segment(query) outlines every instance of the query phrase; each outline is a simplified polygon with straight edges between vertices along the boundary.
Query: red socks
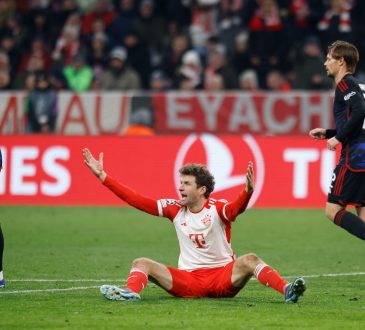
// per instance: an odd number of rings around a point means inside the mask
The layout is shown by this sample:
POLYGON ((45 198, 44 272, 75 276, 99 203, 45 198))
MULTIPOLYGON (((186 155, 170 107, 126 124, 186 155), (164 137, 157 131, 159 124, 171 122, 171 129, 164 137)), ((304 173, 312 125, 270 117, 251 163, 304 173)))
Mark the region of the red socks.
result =
POLYGON ((131 269, 129 277, 128 276, 126 287, 136 293, 138 293, 147 286, 148 278, 147 274, 140 270, 136 269, 131 269))
POLYGON ((268 286, 278 291, 283 294, 285 294, 285 288, 288 283, 288 282, 281 277, 276 270, 275 270, 271 267, 263 263, 261 263, 255 267, 254 275, 263 285, 268 286))

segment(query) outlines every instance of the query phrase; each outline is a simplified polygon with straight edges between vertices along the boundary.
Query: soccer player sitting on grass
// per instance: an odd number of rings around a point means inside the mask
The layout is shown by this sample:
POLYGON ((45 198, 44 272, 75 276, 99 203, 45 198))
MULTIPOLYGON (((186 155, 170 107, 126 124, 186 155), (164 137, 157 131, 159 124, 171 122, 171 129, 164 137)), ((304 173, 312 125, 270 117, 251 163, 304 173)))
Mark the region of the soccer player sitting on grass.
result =
POLYGON ((168 218, 175 227, 180 247, 179 268, 175 268, 161 264, 148 258, 139 258, 133 261, 125 289, 114 285, 102 285, 100 291, 107 299, 119 301, 133 301, 140 300, 140 291, 147 286, 148 280, 152 281, 174 296, 187 298, 202 297, 234 297, 254 275, 263 285, 271 287, 284 295, 285 301, 296 303, 305 290, 305 283, 303 278, 298 277, 290 284, 279 275, 277 271, 265 263, 253 253, 247 254, 236 258, 231 247, 231 227, 237 216, 243 212, 246 208, 254 189, 254 172, 252 162, 248 164, 245 187, 233 202, 218 200, 209 197, 214 188, 214 178, 205 166, 198 164, 187 164, 180 169, 180 182, 179 191, 181 195, 181 200, 167 199, 154 200, 141 195, 130 188, 118 182, 105 172, 103 168, 103 152, 96 160, 88 149, 84 149, 83 154, 85 163, 97 178, 115 194, 130 205, 152 215, 168 218))

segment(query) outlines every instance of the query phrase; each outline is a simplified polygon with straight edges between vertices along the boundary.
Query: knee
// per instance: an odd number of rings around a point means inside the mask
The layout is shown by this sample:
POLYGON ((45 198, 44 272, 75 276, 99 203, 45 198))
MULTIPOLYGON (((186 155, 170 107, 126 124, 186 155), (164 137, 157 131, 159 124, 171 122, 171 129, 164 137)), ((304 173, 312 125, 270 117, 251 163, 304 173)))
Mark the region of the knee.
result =
POLYGON ((132 263, 132 268, 144 269, 148 268, 148 266, 150 263, 150 259, 142 257, 140 258, 134 259, 132 263))
POLYGON ((336 215, 340 209, 335 208, 331 207, 327 207, 325 210, 325 214, 328 219, 332 221, 334 221, 336 215))
POLYGON ((253 274, 254 271, 257 265, 263 261, 254 253, 250 253, 245 255, 244 255, 239 258, 239 265, 246 270, 253 274))

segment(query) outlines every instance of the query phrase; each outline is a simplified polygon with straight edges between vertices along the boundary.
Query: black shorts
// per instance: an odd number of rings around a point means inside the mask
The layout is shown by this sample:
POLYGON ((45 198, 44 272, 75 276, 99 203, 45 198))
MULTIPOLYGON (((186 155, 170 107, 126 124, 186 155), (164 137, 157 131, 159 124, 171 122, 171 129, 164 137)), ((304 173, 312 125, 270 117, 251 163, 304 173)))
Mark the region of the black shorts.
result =
POLYGON ((327 202, 331 203, 338 204, 342 206, 350 205, 359 206, 365 206, 365 172, 354 172, 350 171, 347 167, 343 166, 337 165, 332 175, 332 179, 329 190, 327 202))

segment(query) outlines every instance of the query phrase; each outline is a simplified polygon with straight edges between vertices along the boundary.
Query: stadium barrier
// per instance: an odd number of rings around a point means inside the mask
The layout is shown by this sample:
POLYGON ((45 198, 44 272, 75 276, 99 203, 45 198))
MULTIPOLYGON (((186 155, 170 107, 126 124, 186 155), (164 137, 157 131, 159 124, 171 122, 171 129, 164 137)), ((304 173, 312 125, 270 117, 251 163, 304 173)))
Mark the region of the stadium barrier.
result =
POLYGON ((141 193, 152 198, 178 198, 178 168, 188 162, 205 163, 216 177, 216 188, 213 197, 231 200, 236 197, 243 186, 248 160, 254 161, 256 174, 256 188, 249 207, 268 208, 313 208, 322 207, 326 200, 326 192, 336 160, 336 154, 327 150, 325 142, 312 140, 307 136, 278 136, 274 137, 254 136, 249 134, 239 135, 215 135, 207 134, 198 134, 145 137, 91 136, 66 136, 6 135, 1 137, 0 146, 3 153, 3 162, 4 170, 0 176, 0 204, 51 205, 125 205, 96 179, 85 166, 82 157, 82 149, 87 146, 95 155, 104 152, 104 167, 109 174, 141 193))
MULTIPOLYGON (((56 126, 56 133, 63 135, 94 135, 109 134, 122 135, 129 123, 130 114, 141 108, 150 109, 154 116, 154 123, 156 134, 183 134, 207 132, 217 134, 255 134, 276 135, 307 134, 311 127, 332 127, 332 93, 324 92, 295 92, 275 93, 219 92, 214 94, 207 92, 172 92, 153 94, 149 93, 89 92, 78 94, 70 92, 58 92, 58 114, 56 126)), ((5 92, 0 94, 1 99, 0 112, 0 134, 20 134, 25 132, 25 102, 26 94, 19 92, 5 92)))

